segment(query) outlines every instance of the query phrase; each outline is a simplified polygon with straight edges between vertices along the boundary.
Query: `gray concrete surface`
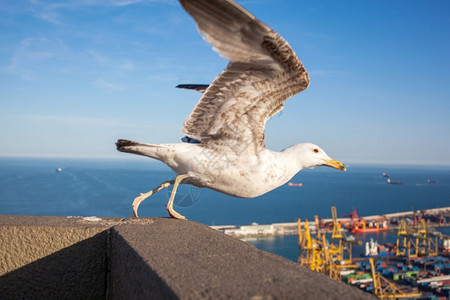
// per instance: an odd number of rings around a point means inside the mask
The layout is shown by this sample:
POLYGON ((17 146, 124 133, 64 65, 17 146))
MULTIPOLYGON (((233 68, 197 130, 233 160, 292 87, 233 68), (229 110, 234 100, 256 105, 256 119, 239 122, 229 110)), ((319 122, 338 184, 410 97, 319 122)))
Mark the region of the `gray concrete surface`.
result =
POLYGON ((0 217, 0 299, 98 299, 105 298, 106 229, 111 225, 98 222, 92 222, 86 221, 81 218, 18 216, 4 216, 0 217))
POLYGON ((134 299, 153 299, 157 296, 166 299, 172 298, 189 299, 366 299, 374 299, 371 295, 364 293, 358 289, 336 281, 302 267, 295 263, 275 255, 257 249, 253 246, 197 223, 171 219, 147 219, 148 224, 123 224, 115 226, 112 230, 111 275, 112 299, 123 299, 128 297, 134 299))
POLYGON ((102 218, 96 221, 80 218, 13 216, 0 216, 0 299, 195 299, 355 299, 374 298, 357 289, 301 267, 297 264, 272 254, 261 251, 250 245, 198 223, 164 218, 121 219, 115 218, 102 218))

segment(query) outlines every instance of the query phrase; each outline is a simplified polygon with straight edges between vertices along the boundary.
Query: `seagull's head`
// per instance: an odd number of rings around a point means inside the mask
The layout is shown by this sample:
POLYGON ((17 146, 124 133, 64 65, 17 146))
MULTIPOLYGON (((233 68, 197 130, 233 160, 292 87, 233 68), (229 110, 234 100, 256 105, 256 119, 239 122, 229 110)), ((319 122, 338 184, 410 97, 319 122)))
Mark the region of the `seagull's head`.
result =
POLYGON ((325 151, 318 146, 310 143, 301 143, 303 144, 298 144, 289 148, 295 151, 295 155, 302 167, 303 168, 314 168, 320 166, 327 166, 341 170, 346 171, 346 166, 341 162, 334 159, 327 155, 325 151))

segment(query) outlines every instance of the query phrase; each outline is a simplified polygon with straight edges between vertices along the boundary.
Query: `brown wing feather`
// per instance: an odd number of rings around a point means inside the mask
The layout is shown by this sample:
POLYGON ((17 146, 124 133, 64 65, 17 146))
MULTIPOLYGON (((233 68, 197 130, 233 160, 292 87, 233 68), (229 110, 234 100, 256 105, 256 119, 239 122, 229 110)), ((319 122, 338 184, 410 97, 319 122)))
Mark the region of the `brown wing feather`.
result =
POLYGON ((237 146, 256 151, 264 146, 264 132, 265 122, 272 116, 283 109, 283 102, 295 94, 305 89, 310 82, 306 71, 296 55, 287 42, 271 29, 235 3, 230 0, 181 0, 182 5, 193 17, 198 24, 198 28, 208 42, 223 56, 230 60, 229 65, 213 82, 207 89, 185 122, 182 131, 186 134, 207 144, 226 146, 237 146))

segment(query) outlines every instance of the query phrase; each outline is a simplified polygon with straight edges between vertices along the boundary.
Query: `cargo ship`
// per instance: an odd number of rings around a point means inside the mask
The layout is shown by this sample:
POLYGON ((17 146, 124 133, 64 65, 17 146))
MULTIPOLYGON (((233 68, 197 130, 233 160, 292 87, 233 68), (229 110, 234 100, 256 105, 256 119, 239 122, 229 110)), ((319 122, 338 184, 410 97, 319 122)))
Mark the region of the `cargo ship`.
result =
POLYGON ((403 182, 401 181, 396 181, 392 180, 389 178, 387 178, 387 184, 394 184, 403 185, 403 182))
POLYGON ((367 232, 377 232, 384 231, 388 229, 388 224, 386 220, 382 221, 367 221, 361 218, 358 222, 354 222, 352 226, 352 232, 360 233, 367 232))
POLYGON ((381 217, 374 219, 375 218, 368 219, 360 218, 355 207, 352 212, 346 216, 350 218, 350 226, 346 227, 351 231, 357 233, 371 232, 375 232, 384 231, 388 229, 388 223, 387 218, 381 218, 381 217))

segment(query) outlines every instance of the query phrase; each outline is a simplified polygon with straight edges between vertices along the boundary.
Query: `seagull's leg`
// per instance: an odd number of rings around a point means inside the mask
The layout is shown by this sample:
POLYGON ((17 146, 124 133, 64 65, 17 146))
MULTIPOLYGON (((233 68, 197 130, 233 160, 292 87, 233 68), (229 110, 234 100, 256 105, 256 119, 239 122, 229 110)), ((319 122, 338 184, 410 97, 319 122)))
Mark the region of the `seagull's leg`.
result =
POLYGON ((133 215, 134 217, 138 217, 137 211, 140 204, 143 201, 149 197, 153 194, 161 190, 162 189, 167 187, 174 183, 176 181, 171 180, 170 181, 166 181, 161 184, 156 188, 144 194, 142 193, 141 192, 140 196, 136 197, 133 202, 132 206, 133 210, 133 215))
POLYGON ((175 179, 174 184, 170 198, 166 206, 167 209, 171 217, 178 219, 181 219, 186 220, 186 218, 182 215, 176 212, 173 208, 173 203, 178 186, 182 180, 188 177, 188 174, 179 174, 175 179))

